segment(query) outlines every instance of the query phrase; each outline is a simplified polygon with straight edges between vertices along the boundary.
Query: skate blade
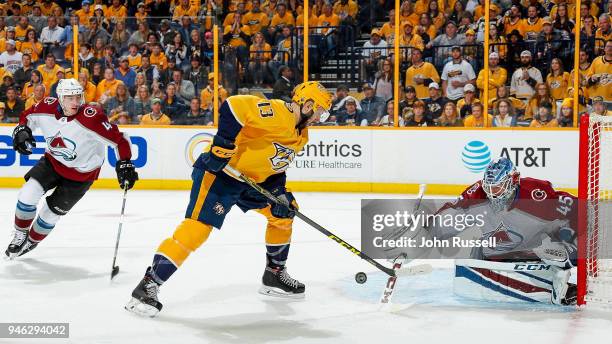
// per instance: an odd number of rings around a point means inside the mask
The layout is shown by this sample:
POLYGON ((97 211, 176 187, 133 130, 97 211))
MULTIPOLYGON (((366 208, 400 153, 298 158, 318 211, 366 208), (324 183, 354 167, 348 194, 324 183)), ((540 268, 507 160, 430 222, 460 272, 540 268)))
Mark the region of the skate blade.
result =
POLYGON ((4 259, 7 261, 9 261, 13 260, 20 255, 17 253, 9 253, 5 251, 4 259))
POLYGON ((158 314, 160 310, 159 310, 153 306, 146 304, 135 298, 132 298, 124 308, 128 311, 141 316, 150 317, 154 317, 158 314))
POLYGON ((299 300, 305 298, 305 293, 297 293, 299 294, 288 293, 282 290, 282 289, 264 286, 263 286, 259 289, 259 293, 263 295, 268 296, 285 299, 299 300))

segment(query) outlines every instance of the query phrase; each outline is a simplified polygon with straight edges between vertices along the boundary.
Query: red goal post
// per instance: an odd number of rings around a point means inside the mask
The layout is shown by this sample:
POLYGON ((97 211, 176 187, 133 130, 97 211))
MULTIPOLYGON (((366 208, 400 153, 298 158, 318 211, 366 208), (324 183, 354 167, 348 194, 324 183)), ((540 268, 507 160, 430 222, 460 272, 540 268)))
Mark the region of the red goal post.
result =
POLYGON ((612 210, 610 206, 612 202, 612 117, 589 115, 584 114, 580 121, 578 190, 579 194, 578 247, 577 304, 582 305, 588 303, 612 306, 612 210))

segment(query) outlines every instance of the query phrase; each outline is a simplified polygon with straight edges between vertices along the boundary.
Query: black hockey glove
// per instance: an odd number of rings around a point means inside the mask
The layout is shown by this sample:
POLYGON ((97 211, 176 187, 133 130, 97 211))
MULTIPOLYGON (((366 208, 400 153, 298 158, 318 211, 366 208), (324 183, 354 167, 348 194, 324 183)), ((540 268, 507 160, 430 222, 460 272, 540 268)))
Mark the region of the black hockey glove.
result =
POLYGON ((117 177, 119 183, 122 189, 124 188, 124 185, 126 185, 128 190, 132 188, 138 179, 138 175, 133 164, 130 160, 121 160, 117 161, 115 169, 116 169, 117 177))
POLYGON ((210 151, 203 153, 203 161, 206 166, 210 171, 214 172, 218 172, 224 168, 236 152, 236 148, 235 143, 231 141, 217 135, 215 135, 211 144, 210 151))
POLYGON ((295 209, 297 209, 297 203, 291 192, 286 192, 278 197, 281 201, 285 201, 287 205, 272 202, 271 207, 271 212, 274 217, 279 218, 293 218, 295 215, 295 209))
POLYGON ((14 130, 12 135, 13 143, 13 149, 23 155, 28 155, 32 154, 32 150, 35 146, 35 141, 30 128, 24 125, 18 125, 14 130))

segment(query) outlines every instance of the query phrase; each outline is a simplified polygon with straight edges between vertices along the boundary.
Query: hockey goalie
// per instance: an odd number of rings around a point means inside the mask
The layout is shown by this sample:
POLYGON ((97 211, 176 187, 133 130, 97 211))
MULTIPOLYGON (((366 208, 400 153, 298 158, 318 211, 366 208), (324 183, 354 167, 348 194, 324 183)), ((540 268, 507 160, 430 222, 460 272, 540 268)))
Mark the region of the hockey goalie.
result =
MULTIPOLYGON (((571 269, 575 266, 577 257, 576 241, 577 199, 569 193, 555 190, 549 181, 530 178, 521 178, 511 160, 502 157, 490 163, 484 173, 483 179, 468 187, 455 202, 444 204, 436 214, 446 214, 481 215, 483 220, 477 232, 482 240, 493 238, 496 245, 472 248, 468 259, 455 259, 454 294, 473 299, 506 302, 542 302, 563 305, 576 303, 576 286, 570 283, 571 269)), ((428 234, 441 238, 447 238, 461 234, 455 229, 439 227, 430 228, 428 234)))

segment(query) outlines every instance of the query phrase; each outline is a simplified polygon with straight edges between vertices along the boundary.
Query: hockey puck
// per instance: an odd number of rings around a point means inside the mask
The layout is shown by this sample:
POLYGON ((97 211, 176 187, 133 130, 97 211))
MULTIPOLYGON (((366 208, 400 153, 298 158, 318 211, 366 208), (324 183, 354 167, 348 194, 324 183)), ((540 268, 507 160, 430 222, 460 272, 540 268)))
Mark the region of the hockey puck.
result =
POLYGON ((355 281, 359 284, 363 284, 367 281, 367 277, 366 273, 362 272, 358 272, 355 276, 355 281))

